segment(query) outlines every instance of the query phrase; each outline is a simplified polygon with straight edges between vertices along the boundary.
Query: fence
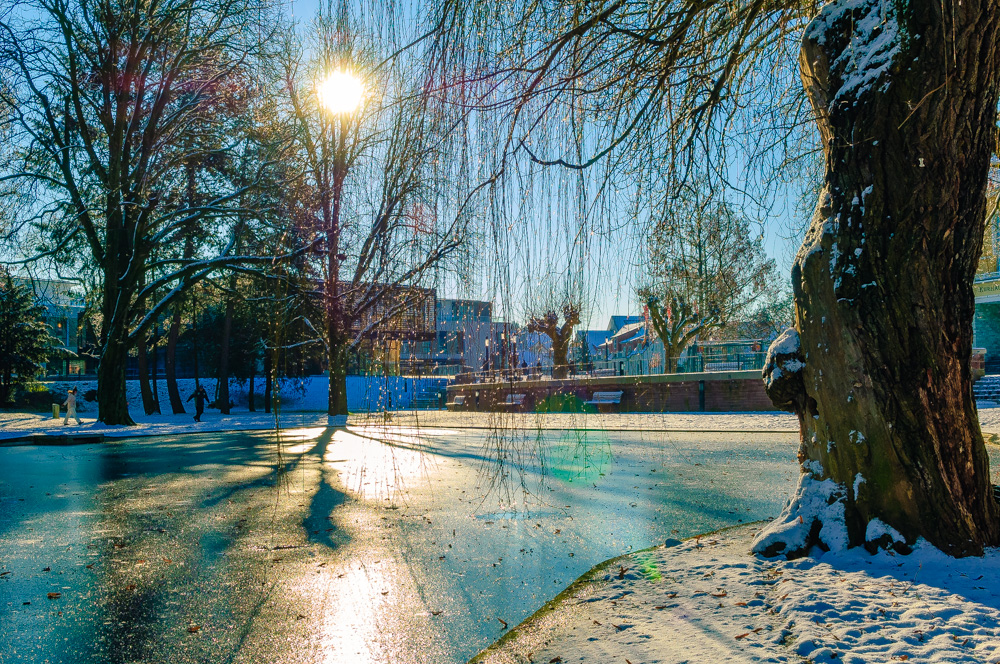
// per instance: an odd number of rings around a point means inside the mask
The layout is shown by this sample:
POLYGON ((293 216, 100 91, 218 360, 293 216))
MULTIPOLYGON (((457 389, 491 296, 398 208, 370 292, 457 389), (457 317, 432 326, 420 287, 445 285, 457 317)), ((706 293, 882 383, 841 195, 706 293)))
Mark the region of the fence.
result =
MULTIPOLYGON (((565 367, 565 377, 572 378, 623 376, 643 376, 676 373, 727 372, 763 369, 766 358, 766 351, 730 351, 725 353, 711 352, 694 353, 684 356, 674 364, 673 371, 666 371, 660 354, 647 357, 639 355, 628 358, 597 360, 584 364, 570 364, 565 367), (651 358, 657 358, 660 362, 650 362, 651 358)), ((552 379, 554 368, 551 364, 536 367, 498 369, 486 371, 460 373, 455 380, 455 384, 502 382, 552 379)))

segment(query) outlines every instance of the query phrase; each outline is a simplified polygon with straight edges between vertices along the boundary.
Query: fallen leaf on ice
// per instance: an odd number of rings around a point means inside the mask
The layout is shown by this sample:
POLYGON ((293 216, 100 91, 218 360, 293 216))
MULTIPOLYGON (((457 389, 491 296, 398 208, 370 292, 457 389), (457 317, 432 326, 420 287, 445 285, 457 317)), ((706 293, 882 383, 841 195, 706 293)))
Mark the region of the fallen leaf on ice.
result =
POLYGON ((742 639, 750 635, 751 632, 747 632, 735 636, 734 639, 738 640, 742 639))
POLYGON ((59 592, 48 592, 47 595, 48 599, 57 599, 61 597, 61 593, 59 592))
POLYGON ((196 624, 195 624, 188 626, 187 631, 190 633, 194 633, 198 632, 201 628, 201 626, 196 624))
POLYGON ((505 630, 508 628, 508 623, 502 619, 498 618, 497 619, 502 625, 505 630))

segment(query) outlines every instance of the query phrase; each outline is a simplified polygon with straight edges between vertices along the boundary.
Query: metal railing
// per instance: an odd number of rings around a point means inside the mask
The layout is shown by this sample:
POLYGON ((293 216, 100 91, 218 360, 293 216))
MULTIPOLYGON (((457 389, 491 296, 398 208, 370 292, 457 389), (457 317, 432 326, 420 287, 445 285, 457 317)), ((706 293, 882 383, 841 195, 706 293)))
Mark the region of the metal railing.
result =
MULTIPOLYGON (((565 367, 565 378, 620 377, 710 372, 723 372, 753 370, 762 370, 766 359, 766 351, 749 351, 720 354, 692 354, 673 364, 672 371, 665 371, 661 355, 652 367, 649 358, 639 357, 599 360, 586 363, 571 363, 565 367)), ((536 367, 491 369, 482 371, 460 373, 455 378, 455 384, 510 382, 529 380, 552 380, 554 368, 551 364, 536 367)))

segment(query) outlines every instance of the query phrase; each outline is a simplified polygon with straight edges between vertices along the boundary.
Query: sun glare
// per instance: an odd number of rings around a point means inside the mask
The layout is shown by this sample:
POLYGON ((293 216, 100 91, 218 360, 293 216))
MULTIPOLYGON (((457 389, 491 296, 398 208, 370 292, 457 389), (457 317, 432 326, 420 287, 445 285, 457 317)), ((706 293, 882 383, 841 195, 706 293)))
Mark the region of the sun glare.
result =
POLYGON ((348 72, 339 70, 332 73, 317 84, 317 92, 321 105, 331 112, 337 114, 354 112, 360 105, 364 95, 363 82, 356 76, 348 72))

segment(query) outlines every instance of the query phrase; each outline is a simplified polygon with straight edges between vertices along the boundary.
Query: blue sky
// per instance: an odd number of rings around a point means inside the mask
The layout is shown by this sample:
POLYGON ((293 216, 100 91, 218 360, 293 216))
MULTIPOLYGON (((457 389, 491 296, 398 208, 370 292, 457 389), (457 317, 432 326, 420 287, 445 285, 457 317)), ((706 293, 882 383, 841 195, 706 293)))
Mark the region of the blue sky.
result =
MULTIPOLYGON (((535 237, 521 251, 534 253, 530 259, 515 255, 510 266, 510 287, 499 286, 497 280, 497 250, 485 245, 478 257, 480 264, 477 276, 447 279, 439 288, 439 296, 494 300, 497 310, 510 319, 519 320, 530 306, 540 275, 530 273, 533 268, 524 266, 534 260, 557 262, 568 252, 564 239, 555 238, 550 224, 539 222, 535 228, 529 228, 520 237, 535 237)), ((584 268, 587 297, 584 325, 596 329, 605 327, 610 315, 641 313, 642 307, 635 297, 636 277, 635 262, 641 259, 636 250, 636 238, 610 236, 591 243, 590 264, 584 268)), ((773 207, 766 215, 757 210, 746 209, 747 214, 762 221, 766 251, 776 261, 782 274, 788 275, 792 259, 800 241, 800 235, 794 230, 804 228, 806 221, 797 209, 798 194, 792 186, 776 195, 773 207)), ((288 15, 306 25, 320 6, 318 0, 288 0, 288 15)), ((420 1, 410 4, 400 3, 403 12, 419 11, 420 1)), ((566 264, 550 266, 555 273, 565 273, 566 264)), ((373 5, 352 0, 357 8, 373 5)))

